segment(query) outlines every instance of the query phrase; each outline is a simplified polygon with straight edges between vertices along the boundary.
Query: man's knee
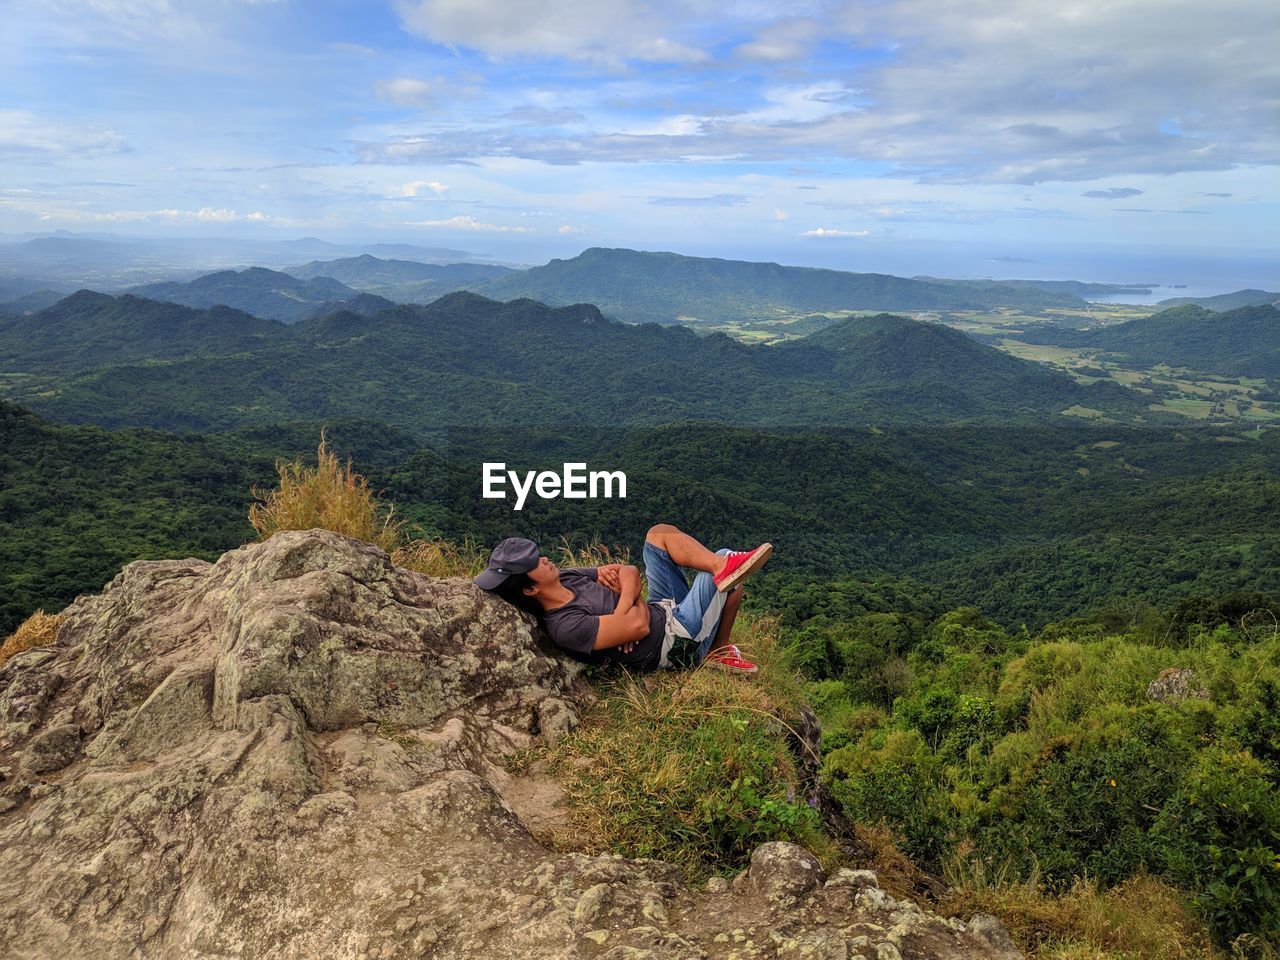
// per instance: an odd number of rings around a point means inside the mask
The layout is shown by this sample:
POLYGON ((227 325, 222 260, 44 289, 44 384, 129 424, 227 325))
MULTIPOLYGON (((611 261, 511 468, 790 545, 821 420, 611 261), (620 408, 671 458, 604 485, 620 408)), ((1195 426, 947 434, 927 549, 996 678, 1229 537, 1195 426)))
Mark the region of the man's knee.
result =
POLYGON ((667 535, 680 532, 678 528, 671 524, 665 523, 659 523, 651 526, 646 533, 646 542, 650 543, 658 547, 663 547, 665 538, 667 535))

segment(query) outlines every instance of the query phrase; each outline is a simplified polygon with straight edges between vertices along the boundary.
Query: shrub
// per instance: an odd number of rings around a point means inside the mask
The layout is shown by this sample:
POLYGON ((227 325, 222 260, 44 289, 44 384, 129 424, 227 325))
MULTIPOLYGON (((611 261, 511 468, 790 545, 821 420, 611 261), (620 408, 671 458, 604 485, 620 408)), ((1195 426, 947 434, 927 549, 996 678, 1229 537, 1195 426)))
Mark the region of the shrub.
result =
POLYGON ((569 793, 575 830, 584 848, 667 860, 679 864, 692 879, 741 867, 757 844, 780 839, 799 841, 822 855, 830 851, 814 805, 806 794, 807 780, 790 744, 800 703, 800 687, 795 675, 784 668, 774 640, 774 623, 740 614, 733 639, 761 668, 753 677, 732 676, 707 667, 603 680, 600 700, 578 731, 546 751, 546 759, 569 793))
POLYGON ((1215 960, 1217 955, 1203 926, 1177 889, 1157 878, 1141 874, 1104 892, 1095 881, 1079 881, 1060 895, 1047 892, 1034 882, 1011 882, 999 871, 992 871, 972 861, 956 861, 947 872, 951 888, 938 907, 946 914, 967 916, 977 913, 992 913, 1004 923, 1017 943, 1037 960, 1215 960))
POLYGON ((316 466, 305 466, 301 460, 277 463, 279 487, 265 495, 256 488, 252 491, 257 502, 250 507, 249 521, 264 541, 278 531, 320 528, 373 543, 386 550, 392 550, 400 539, 402 524, 393 519, 393 508, 378 501, 365 478, 353 471, 349 460, 344 464, 328 449, 323 433, 317 451, 316 466))
POLYGON ((1180 796, 1166 808, 1155 833, 1164 841, 1169 873, 1177 880, 1198 891, 1196 899, 1224 941, 1246 934, 1280 935, 1280 792, 1268 775, 1268 768, 1246 751, 1236 752, 1215 746, 1202 752, 1185 778, 1180 796))
POLYGON ((474 577, 487 567, 489 553, 469 538, 460 543, 439 538, 422 538, 411 540, 395 549, 392 554, 392 560, 396 565, 434 577, 474 577))
POLYGON ((0 646, 0 668, 13 656, 37 646, 47 645, 54 642, 58 628, 65 618, 62 614, 46 615, 42 609, 36 611, 21 624, 0 646))

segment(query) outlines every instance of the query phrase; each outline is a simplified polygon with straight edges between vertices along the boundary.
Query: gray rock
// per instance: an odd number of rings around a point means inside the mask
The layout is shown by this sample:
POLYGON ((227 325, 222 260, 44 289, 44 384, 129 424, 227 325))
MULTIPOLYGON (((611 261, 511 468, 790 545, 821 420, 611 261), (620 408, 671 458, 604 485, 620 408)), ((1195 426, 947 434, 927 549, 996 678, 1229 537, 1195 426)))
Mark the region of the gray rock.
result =
POLYGON ((797 844, 779 841, 760 845, 752 854, 749 875, 751 885, 758 892, 770 898, 802 897, 823 881, 823 876, 820 862, 810 852, 797 844))
POLYGON ((1176 702, 1188 699, 1209 699, 1209 693, 1199 681, 1193 670, 1186 668, 1169 668, 1164 670, 1149 684, 1146 694, 1148 700, 1158 702, 1176 702))
POLYGON ((99 595, 79 598, 67 611, 55 645, 10 659, 0 672, 0 948, 4 960, 226 960, 407 960, 411 958, 566 957, 697 958, 724 955, 726 917, 759 925, 733 931, 731 949, 753 957, 773 948, 762 931, 787 927, 787 957, 840 957, 844 930, 867 930, 894 906, 895 928, 912 923, 911 960, 966 960, 1007 956, 973 934, 915 917, 854 871, 837 872, 831 882, 859 888, 858 897, 818 889, 823 873, 810 853, 792 844, 764 844, 738 881, 690 891, 676 866, 655 861, 549 851, 538 843, 499 791, 516 776, 496 765, 501 756, 570 730, 591 696, 578 667, 547 644, 530 619, 462 579, 437 580, 397 568, 374 546, 322 531, 286 532, 218 559, 130 563, 99 595))
POLYGON ((827 880, 824 885, 825 888, 847 888, 857 891, 865 889, 879 888, 878 879, 873 870, 853 870, 846 868, 838 868, 827 880))
POLYGON ((22 767, 32 774, 40 774, 62 769, 78 757, 80 753, 80 731, 78 726, 73 724, 58 724, 42 731, 32 738, 22 758, 22 767))
POLYGON ((1002 960, 1024 960, 1023 954, 1013 941, 1004 925, 995 917, 989 914, 980 914, 972 917, 968 923, 969 931, 978 937, 992 949, 992 955, 1002 960))
POLYGON ((545 742, 553 747, 563 736, 576 728, 580 721, 577 708, 567 700, 557 697, 548 697, 539 704, 538 710, 539 730, 545 742))

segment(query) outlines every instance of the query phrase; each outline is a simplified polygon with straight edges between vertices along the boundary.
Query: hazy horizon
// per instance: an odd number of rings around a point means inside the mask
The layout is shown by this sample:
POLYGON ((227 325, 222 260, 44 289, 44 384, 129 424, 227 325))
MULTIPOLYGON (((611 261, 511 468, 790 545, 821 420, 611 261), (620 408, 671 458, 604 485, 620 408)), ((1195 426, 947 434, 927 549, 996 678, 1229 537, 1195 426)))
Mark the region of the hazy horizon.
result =
POLYGON ((889 273, 1180 283, 1226 287, 1276 285, 1280 188, 1274 49, 1280 18, 1272 2, 1152 0, 1066 8, 1034 0, 857 2, 802 0, 779 14, 770 5, 602 1, 589 9, 561 0, 531 2, 215 0, 16 0, 0 48, 0 155, 7 172, 0 194, 0 232, 67 230, 271 240, 310 235, 338 242, 401 242, 469 250, 500 261, 535 264, 600 245, 889 273))

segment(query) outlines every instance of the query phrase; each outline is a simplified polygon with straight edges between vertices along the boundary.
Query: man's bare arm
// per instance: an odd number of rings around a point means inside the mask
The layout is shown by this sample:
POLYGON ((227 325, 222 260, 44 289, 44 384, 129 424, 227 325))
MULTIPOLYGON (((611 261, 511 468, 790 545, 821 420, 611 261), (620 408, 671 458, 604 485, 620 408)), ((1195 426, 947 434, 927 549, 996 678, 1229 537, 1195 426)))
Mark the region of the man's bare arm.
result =
POLYGON ((647 604, 633 604, 627 611, 598 617, 598 626, 593 648, 597 650, 608 649, 634 643, 649 633, 649 608, 647 604))

